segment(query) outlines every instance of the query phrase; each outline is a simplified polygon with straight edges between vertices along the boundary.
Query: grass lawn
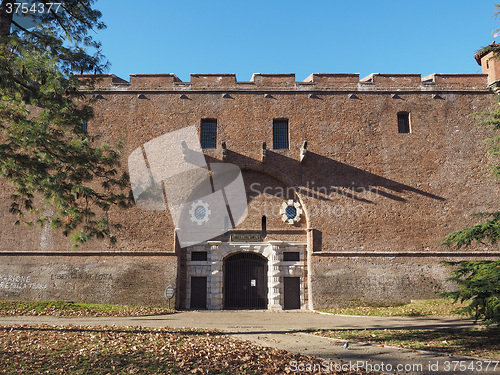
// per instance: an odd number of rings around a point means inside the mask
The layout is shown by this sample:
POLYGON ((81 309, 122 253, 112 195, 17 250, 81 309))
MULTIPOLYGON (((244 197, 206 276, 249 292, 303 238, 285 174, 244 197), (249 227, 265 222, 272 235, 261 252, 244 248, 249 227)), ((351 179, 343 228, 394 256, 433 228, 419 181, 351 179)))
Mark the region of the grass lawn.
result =
MULTIPOLYGON (((473 329, 411 330, 325 330, 313 332, 315 334, 334 338, 415 349, 449 353, 477 357, 500 360, 500 329, 495 327, 487 328, 483 326, 473 329)), ((435 299, 433 300, 417 300, 401 306, 379 307, 360 307, 327 309, 319 310, 330 313, 345 315, 395 317, 395 316, 408 317, 441 316, 459 316, 457 310, 466 305, 459 303, 455 303, 450 299, 435 299)))
POLYGON ((34 302, 12 301, 4 301, 0 300, 0 316, 15 316, 23 315, 34 316, 39 315, 62 316, 100 317, 113 316, 131 316, 160 315, 174 313, 174 310, 162 307, 137 307, 113 305, 75 303, 71 302, 57 301, 40 301, 34 302))
POLYGON ((453 299, 434 299, 430 300, 417 300, 407 304, 399 306, 379 307, 372 307, 368 306, 344 308, 322 309, 318 310, 321 311, 336 314, 366 316, 384 316, 388 317, 393 316, 408 316, 412 317, 427 316, 456 316, 460 314, 456 310, 466 305, 459 303, 453 303, 453 299))
POLYGON ((327 337, 378 344, 408 348, 413 349, 450 353, 455 354, 496 360, 500 360, 500 329, 496 327, 479 327, 474 329, 463 329, 415 330, 411 329, 405 330, 393 330, 389 329, 377 330, 322 330, 314 332, 314 334, 327 337))
MULTIPOLYGON (((285 351, 253 345, 247 342, 233 339, 219 332, 187 329, 157 329, 71 326, 66 327, 41 325, 39 326, 0 326, 0 373, 15 374, 115 374, 281 374, 292 373, 294 360, 298 363, 316 364, 320 370, 321 359, 289 353, 285 351)), ((352 372, 342 372, 342 374, 355 374, 352 372)), ((321 373, 312 371, 306 373, 321 373)), ((368 374, 367 372, 355 373, 368 374)))

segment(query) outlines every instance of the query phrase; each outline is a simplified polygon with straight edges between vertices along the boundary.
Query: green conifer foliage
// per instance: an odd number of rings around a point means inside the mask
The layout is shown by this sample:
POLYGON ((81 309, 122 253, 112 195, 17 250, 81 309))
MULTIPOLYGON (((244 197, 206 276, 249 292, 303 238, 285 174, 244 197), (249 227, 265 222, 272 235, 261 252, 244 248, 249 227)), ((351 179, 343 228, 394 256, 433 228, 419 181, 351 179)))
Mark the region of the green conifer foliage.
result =
POLYGON ((113 148, 94 139, 83 128, 93 116, 91 93, 94 81, 87 77, 84 82, 73 73, 102 73, 109 65, 100 52, 100 43, 92 39, 91 34, 106 27, 100 20, 101 13, 92 7, 94 0, 72 0, 62 1, 60 10, 43 13, 39 25, 28 30, 17 24, 8 10, 15 1, 1 1, 0 15, 0 176, 9 181, 14 190, 10 211, 18 216, 16 223, 39 224, 61 229, 66 236, 70 236, 75 245, 96 238, 107 238, 113 242, 112 226, 108 219, 108 211, 114 206, 127 207, 130 201, 128 191, 128 175, 119 172, 120 146, 113 148), (89 88, 84 93, 81 89, 82 84, 89 88))

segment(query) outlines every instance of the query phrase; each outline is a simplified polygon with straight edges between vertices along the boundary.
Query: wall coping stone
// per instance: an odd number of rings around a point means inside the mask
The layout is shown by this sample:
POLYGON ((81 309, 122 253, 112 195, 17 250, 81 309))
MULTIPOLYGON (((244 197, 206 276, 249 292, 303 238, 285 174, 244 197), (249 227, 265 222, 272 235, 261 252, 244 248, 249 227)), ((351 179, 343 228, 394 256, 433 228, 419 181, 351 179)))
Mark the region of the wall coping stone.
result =
POLYGON ((46 252, 42 251, 0 251, 0 256, 177 256, 176 252, 172 251, 135 251, 137 252, 125 251, 122 252, 118 251, 73 251, 69 252, 59 251, 46 252))
POLYGON ((340 257, 500 257, 500 252, 429 252, 381 252, 377 251, 373 252, 351 252, 353 251, 335 252, 318 251, 312 253, 313 256, 340 257))

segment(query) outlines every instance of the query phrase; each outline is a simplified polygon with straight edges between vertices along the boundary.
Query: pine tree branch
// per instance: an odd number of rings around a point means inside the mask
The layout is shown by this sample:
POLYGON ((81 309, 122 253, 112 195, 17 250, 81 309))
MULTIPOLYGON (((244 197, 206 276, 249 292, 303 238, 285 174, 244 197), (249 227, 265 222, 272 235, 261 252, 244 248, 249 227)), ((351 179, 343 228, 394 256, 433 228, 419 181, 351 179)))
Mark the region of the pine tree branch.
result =
POLYGON ((25 32, 34 36, 36 36, 36 34, 26 29, 17 23, 16 21, 12 20, 11 23, 13 24, 17 27, 24 32, 25 32))

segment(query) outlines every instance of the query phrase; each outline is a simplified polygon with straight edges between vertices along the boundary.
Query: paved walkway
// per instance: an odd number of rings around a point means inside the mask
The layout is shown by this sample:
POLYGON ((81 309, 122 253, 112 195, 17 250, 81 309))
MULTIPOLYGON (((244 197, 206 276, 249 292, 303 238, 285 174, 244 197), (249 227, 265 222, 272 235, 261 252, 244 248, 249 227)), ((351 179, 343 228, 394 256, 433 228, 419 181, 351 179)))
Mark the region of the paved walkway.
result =
MULTIPOLYGON (((435 375, 448 374, 500 374, 500 364, 494 369, 496 363, 492 362, 486 370, 488 362, 470 358, 360 343, 350 343, 347 350, 343 348, 344 342, 311 335, 306 332, 312 329, 406 329, 429 328, 433 329, 446 328, 469 328, 473 326, 472 321, 450 318, 409 318, 393 317, 389 318, 344 316, 295 311, 285 312, 255 311, 195 311, 159 316, 112 318, 4 317, 0 317, 0 325, 24 324, 77 325, 103 325, 182 328, 187 327, 195 328, 216 329, 223 331, 230 335, 262 345, 308 355, 315 355, 325 359, 325 364, 342 361, 347 366, 379 370, 386 373, 409 374, 430 374, 435 375)), ((308 365, 305 363, 293 365, 298 369, 308 365)), ((324 373, 329 373, 325 366, 324 373)))

